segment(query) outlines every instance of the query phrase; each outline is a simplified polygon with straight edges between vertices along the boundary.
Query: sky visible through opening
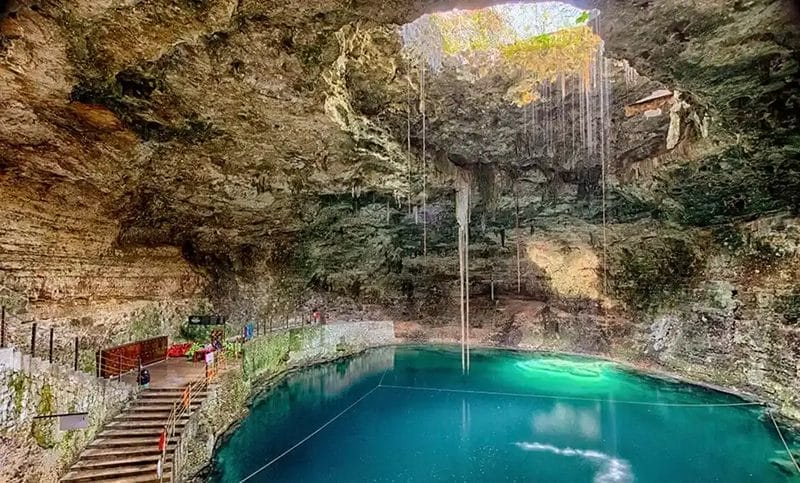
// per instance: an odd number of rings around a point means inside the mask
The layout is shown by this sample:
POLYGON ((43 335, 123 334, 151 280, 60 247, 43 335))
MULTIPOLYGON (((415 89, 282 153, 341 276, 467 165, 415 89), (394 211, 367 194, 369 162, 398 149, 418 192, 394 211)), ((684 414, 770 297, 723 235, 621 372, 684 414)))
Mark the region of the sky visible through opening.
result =
MULTIPOLYGON (((584 24, 588 19, 588 15, 583 18, 585 11, 561 2, 543 2, 539 3, 512 3, 493 6, 486 9, 494 11, 500 15, 513 30, 520 40, 544 34, 555 32, 562 29, 584 24)), ((441 15, 449 15, 449 12, 441 15)))
POLYGON ((591 13, 568 4, 560 2, 539 2, 535 3, 509 3, 476 10, 456 10, 425 15, 406 25, 401 30, 407 56, 412 59, 425 61, 434 71, 438 69, 445 57, 455 57, 464 58, 478 52, 490 53, 499 51, 515 44, 545 37, 558 32, 585 26, 591 17, 591 13))

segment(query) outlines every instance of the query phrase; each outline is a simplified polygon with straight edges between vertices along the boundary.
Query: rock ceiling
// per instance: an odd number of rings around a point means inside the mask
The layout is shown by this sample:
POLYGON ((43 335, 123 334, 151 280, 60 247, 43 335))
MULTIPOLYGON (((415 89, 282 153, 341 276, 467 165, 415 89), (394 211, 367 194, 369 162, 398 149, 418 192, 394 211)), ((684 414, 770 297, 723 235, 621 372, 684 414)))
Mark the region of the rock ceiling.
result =
MULTIPOLYGON (((215 257, 243 249, 282 250, 307 221, 304 217, 323 195, 348 193, 355 189, 391 193, 404 189, 406 164, 405 143, 408 97, 419 95, 416 86, 409 89, 396 28, 425 12, 490 3, 458 1, 362 1, 316 0, 265 2, 246 0, 75 0, 67 1, 7 1, 0 30, 0 184, 18 196, 50 200, 107 212, 121 221, 118 243, 127 246, 175 245, 215 257)), ((604 35, 614 67, 615 173, 621 180, 642 162, 665 153, 670 117, 624 116, 624 107, 660 89, 680 89, 691 110, 683 114, 685 123, 694 123, 694 136, 708 127, 701 118, 713 119, 710 150, 717 150, 736 139, 756 146, 767 132, 781 146, 792 146, 798 111, 797 38, 781 1, 669 0, 654 2, 606 1, 591 6, 604 12, 604 35), (632 89, 624 80, 632 73, 621 61, 628 60, 642 76, 632 89)), ((467 86, 445 74, 430 84, 432 112, 428 149, 455 162, 524 165, 514 154, 520 114, 502 100, 503 79, 493 78, 467 86)), ((413 113, 412 145, 415 156, 419 154, 418 112, 413 113)))

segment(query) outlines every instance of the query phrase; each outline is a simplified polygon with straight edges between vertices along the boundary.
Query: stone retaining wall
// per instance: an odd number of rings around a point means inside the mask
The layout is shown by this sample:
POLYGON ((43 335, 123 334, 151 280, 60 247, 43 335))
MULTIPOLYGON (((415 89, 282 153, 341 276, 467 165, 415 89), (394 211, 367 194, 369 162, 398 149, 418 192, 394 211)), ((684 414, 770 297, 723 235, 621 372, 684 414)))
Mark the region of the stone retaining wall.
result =
POLYGON ((122 382, 99 379, 87 373, 79 372, 26 355, 12 348, 0 349, 0 448, 0 481, 29 482, 55 482, 109 419, 113 417, 136 392, 136 387, 122 382), (59 431, 57 418, 33 420, 34 415, 64 413, 69 412, 89 412, 89 427, 81 430, 59 431))
POLYGON ((216 383, 209 390, 209 395, 200 408, 199 415, 193 417, 184 429, 182 440, 186 442, 182 458, 184 462, 182 474, 184 478, 195 476, 209 465, 218 439, 234 424, 246 415, 248 404, 252 397, 263 388, 267 382, 286 373, 290 369, 353 355, 366 349, 395 343, 394 324, 390 321, 375 322, 358 322, 296 328, 254 339, 246 344, 241 366, 230 369, 220 375, 216 383))

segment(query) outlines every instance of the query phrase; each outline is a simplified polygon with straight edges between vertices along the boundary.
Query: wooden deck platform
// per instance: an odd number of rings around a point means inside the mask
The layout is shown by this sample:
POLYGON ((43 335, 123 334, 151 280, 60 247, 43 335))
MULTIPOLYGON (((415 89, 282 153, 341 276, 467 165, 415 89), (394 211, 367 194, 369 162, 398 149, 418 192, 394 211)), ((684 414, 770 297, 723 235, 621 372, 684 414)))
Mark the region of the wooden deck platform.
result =
MULTIPOLYGON (((147 366, 151 376, 150 385, 151 388, 171 388, 183 386, 192 381, 197 379, 205 374, 205 362, 191 362, 183 358, 172 358, 147 366)), ((135 371, 122 376, 122 380, 131 384, 136 384, 137 374, 135 371)))

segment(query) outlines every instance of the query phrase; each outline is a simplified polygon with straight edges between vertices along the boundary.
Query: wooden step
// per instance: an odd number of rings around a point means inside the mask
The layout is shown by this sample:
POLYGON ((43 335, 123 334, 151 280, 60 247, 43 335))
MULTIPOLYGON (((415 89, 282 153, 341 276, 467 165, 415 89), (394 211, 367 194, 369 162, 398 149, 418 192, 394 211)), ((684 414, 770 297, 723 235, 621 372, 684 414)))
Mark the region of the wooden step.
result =
MULTIPOLYGON (((160 434, 163 427, 158 427, 154 428, 130 429, 105 429, 98 434, 98 438, 119 438, 142 437, 158 437, 160 434)), ((181 431, 180 427, 175 432, 179 434, 181 431)))
POLYGON ((165 410, 163 411, 140 411, 123 413, 114 418, 115 421, 143 421, 160 419, 165 420, 168 418, 171 412, 170 410, 165 410))
MULTIPOLYGON (((139 407, 149 405, 172 405, 183 401, 179 398, 138 398, 130 404, 135 407, 139 407)), ((194 405, 198 405, 205 399, 194 398, 190 402, 190 404, 194 405)))
MULTIPOLYGON (((157 463, 161 456, 160 452, 137 455, 113 455, 106 458, 93 458, 84 460, 83 457, 76 465, 72 466, 72 470, 95 469, 112 466, 119 467, 133 465, 153 464, 157 463)), ((172 458, 172 452, 166 454, 166 462, 171 462, 172 458)))
MULTIPOLYGON (((186 387, 152 387, 141 392, 136 399, 130 402, 125 410, 114 418, 96 437, 80 455, 78 461, 61 480, 66 483, 104 482, 109 483, 161 483, 156 476, 156 468, 162 454, 158 447, 159 439, 165 424, 175 408, 180 407, 186 387)), ((190 405, 175 423, 175 435, 167 441, 167 449, 163 481, 170 482, 172 459, 180 434, 192 415, 207 397, 209 391, 203 391, 194 395, 190 405)))
MULTIPOLYGON (((92 449, 105 448, 112 448, 133 447, 140 448, 153 446, 157 448, 159 440, 159 435, 153 435, 151 436, 117 437, 105 437, 99 436, 87 447, 92 449)), ((176 443, 177 439, 173 438, 167 442, 170 443, 176 443)))
MULTIPOLYGON (((161 479, 155 477, 155 475, 143 474, 144 475, 139 475, 119 477, 104 477, 90 481, 104 483, 162 483, 161 479)), ((171 482, 171 473, 165 473, 163 479, 163 483, 167 483, 171 482)))
MULTIPOLYGON (((78 482, 101 481, 106 481, 105 479, 117 478, 131 476, 150 476, 154 479, 156 478, 157 462, 132 465, 125 465, 97 468, 92 468, 86 469, 78 468, 70 470, 61 480, 63 482, 78 482)), ((168 473, 171 469, 171 463, 166 463, 163 468, 164 473, 168 473)))
MULTIPOLYGON (((139 395, 138 399, 143 399, 164 398, 179 399, 183 397, 183 391, 179 391, 177 392, 144 392, 139 395)), ((201 391, 193 394, 193 398, 204 398, 208 395, 208 391, 201 391)))
POLYGON ((149 412, 165 412, 169 413, 173 408, 173 404, 154 404, 150 405, 138 405, 129 407, 123 414, 135 414, 149 412))
MULTIPOLYGON (((88 448, 81 453, 79 460, 79 464, 84 460, 103 459, 133 456, 155 455, 156 457, 161 454, 156 440, 155 444, 149 444, 141 446, 125 447, 126 446, 101 448, 88 448)), ((172 451, 174 450, 176 444, 171 444, 166 447, 168 457, 171 458, 172 451)))
MULTIPOLYGON (((151 420, 119 421, 114 421, 106 425, 105 429, 123 430, 150 429, 154 428, 158 430, 163 429, 166 423, 166 419, 157 418, 151 420)), ((183 427, 188 421, 188 415, 185 415, 175 421, 175 427, 183 427)))

